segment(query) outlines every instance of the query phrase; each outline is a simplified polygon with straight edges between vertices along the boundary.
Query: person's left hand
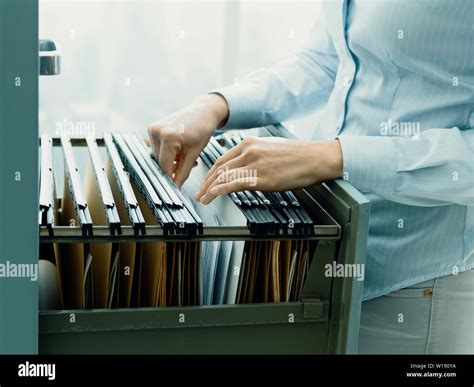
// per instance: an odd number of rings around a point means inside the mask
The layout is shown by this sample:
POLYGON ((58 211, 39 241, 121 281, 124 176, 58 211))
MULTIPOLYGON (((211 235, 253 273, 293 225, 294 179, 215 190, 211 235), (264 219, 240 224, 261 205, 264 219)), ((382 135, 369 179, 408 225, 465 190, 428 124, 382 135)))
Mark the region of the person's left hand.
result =
POLYGON ((284 191, 302 188, 328 180, 339 178, 342 174, 342 151, 338 140, 305 142, 304 141, 279 138, 271 138, 248 137, 238 145, 231 149, 218 159, 205 178, 195 199, 205 204, 210 203, 216 196, 244 190, 275 191, 284 191))

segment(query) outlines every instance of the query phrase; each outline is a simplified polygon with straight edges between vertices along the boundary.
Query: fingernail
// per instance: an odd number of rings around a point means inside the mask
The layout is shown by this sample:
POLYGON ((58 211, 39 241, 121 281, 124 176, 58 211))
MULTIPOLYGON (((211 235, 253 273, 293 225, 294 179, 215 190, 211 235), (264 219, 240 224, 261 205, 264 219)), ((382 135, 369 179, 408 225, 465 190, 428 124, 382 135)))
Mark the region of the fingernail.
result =
POLYGON ((210 193, 215 194, 217 193, 217 187, 213 187, 212 189, 211 187, 210 193))

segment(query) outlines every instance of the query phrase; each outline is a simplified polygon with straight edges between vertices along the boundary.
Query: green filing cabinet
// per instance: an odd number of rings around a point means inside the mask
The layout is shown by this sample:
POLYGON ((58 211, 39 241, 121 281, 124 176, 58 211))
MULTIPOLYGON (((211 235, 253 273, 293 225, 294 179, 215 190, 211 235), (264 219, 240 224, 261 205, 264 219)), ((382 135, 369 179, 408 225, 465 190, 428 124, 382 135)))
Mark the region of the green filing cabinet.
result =
MULTIPOLYGON (((296 238, 315 238, 317 242, 300 301, 294 302, 154 308, 41 311, 39 315, 39 352, 45 354, 87 353, 125 354, 310 354, 353 353, 357 352, 357 343, 363 282, 354 277, 325 277, 325 266, 334 262, 351 265, 364 265, 370 206, 368 200, 347 182, 336 180, 298 191, 297 196, 315 222, 315 235, 296 238)), ((58 227, 53 238, 45 230, 41 230, 40 242, 69 243, 75 241, 94 243, 109 240, 105 230, 96 229, 93 236, 77 236, 72 228, 62 229, 58 227)), ((191 240, 249 240, 263 238, 250 235, 246 227, 222 227, 206 227, 203 234, 191 240)), ((117 242, 143 239, 147 241, 177 241, 179 237, 164 236, 160 230, 147 227, 147 235, 137 237, 125 229, 123 235, 114 237, 117 242)), ((279 125, 262 128, 259 135, 290 136, 285 128, 279 125)), ((295 238, 289 235, 274 237, 280 239, 295 238)), ((273 238, 265 236, 265 241, 273 238)))

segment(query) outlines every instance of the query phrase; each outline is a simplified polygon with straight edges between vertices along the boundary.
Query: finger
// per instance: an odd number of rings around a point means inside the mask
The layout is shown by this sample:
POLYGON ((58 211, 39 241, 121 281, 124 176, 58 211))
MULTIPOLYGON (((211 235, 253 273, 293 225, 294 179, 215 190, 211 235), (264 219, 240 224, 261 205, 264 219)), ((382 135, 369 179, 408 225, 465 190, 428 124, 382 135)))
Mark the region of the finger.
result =
POLYGON ((160 143, 159 141, 155 141, 151 143, 151 148, 152 152, 151 152, 155 161, 158 162, 159 158, 160 148, 160 143))
POLYGON ((248 173, 248 169, 244 168, 236 168, 238 169, 227 170, 219 175, 217 179, 208 187, 206 191, 203 191, 199 201, 204 202, 211 197, 215 197, 214 193, 216 187, 222 185, 235 181, 239 181, 241 184, 241 190, 247 189, 251 187, 255 187, 256 183, 256 176, 253 176, 248 173))
POLYGON ((207 174, 202 183, 198 192, 199 196, 206 192, 216 179, 217 179, 225 172, 237 168, 244 166, 245 162, 243 155, 239 155, 239 156, 221 165, 221 167, 217 169, 213 172, 210 170, 207 174))
POLYGON ((226 163, 224 163, 221 167, 217 169, 213 172, 210 170, 204 179, 197 194, 196 193, 195 197, 197 201, 204 193, 208 191, 209 187, 225 172, 231 170, 244 167, 245 161, 243 155, 239 155, 239 156, 235 158, 230 160, 226 163))
POLYGON ((246 146, 249 146, 245 143, 243 142, 227 151, 226 153, 217 159, 215 163, 210 169, 207 175, 207 177, 209 176, 217 170, 223 164, 229 161, 230 160, 235 158, 242 154, 242 153, 246 146))
POLYGON ((232 192, 236 192, 251 189, 256 189, 255 178, 249 177, 243 177, 230 180, 226 180, 222 183, 217 183, 210 188, 201 199, 201 203, 208 204, 218 196, 228 194, 232 192))
POLYGON ((158 162, 159 158, 160 142, 160 141, 158 137, 153 137, 150 132, 150 138, 149 143, 151 147, 151 153, 156 161, 158 162))
POLYGON ((177 166, 175 173, 174 179, 177 186, 181 188, 182 185, 186 180, 188 178, 192 168, 196 165, 196 157, 192 153, 187 153, 180 161, 177 166))
POLYGON ((177 157, 179 149, 179 145, 170 143, 170 142, 165 140, 161 143, 159 151, 158 160, 159 164, 162 169, 168 176, 172 177, 173 172, 175 167, 175 161, 177 157))

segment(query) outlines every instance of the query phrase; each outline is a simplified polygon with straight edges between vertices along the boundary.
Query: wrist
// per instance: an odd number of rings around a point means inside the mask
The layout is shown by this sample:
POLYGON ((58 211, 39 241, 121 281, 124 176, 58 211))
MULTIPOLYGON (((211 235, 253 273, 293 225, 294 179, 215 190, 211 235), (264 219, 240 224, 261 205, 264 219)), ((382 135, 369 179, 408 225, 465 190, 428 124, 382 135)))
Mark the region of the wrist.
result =
POLYGON ((218 129, 224 126, 228 118, 229 112, 227 102, 224 97, 219 94, 212 93, 199 96, 195 99, 194 103, 203 108, 208 112, 209 112, 213 121, 215 128, 218 129))
POLYGON ((312 160, 311 167, 316 180, 315 185, 323 181, 336 179, 342 176, 343 170, 343 160, 342 149, 338 139, 334 140, 326 141, 314 141, 309 143, 310 160, 312 160))
POLYGON ((329 179, 335 179, 341 177, 343 173, 343 159, 342 148, 340 143, 338 139, 327 141, 328 156, 328 165, 331 177, 329 179))

